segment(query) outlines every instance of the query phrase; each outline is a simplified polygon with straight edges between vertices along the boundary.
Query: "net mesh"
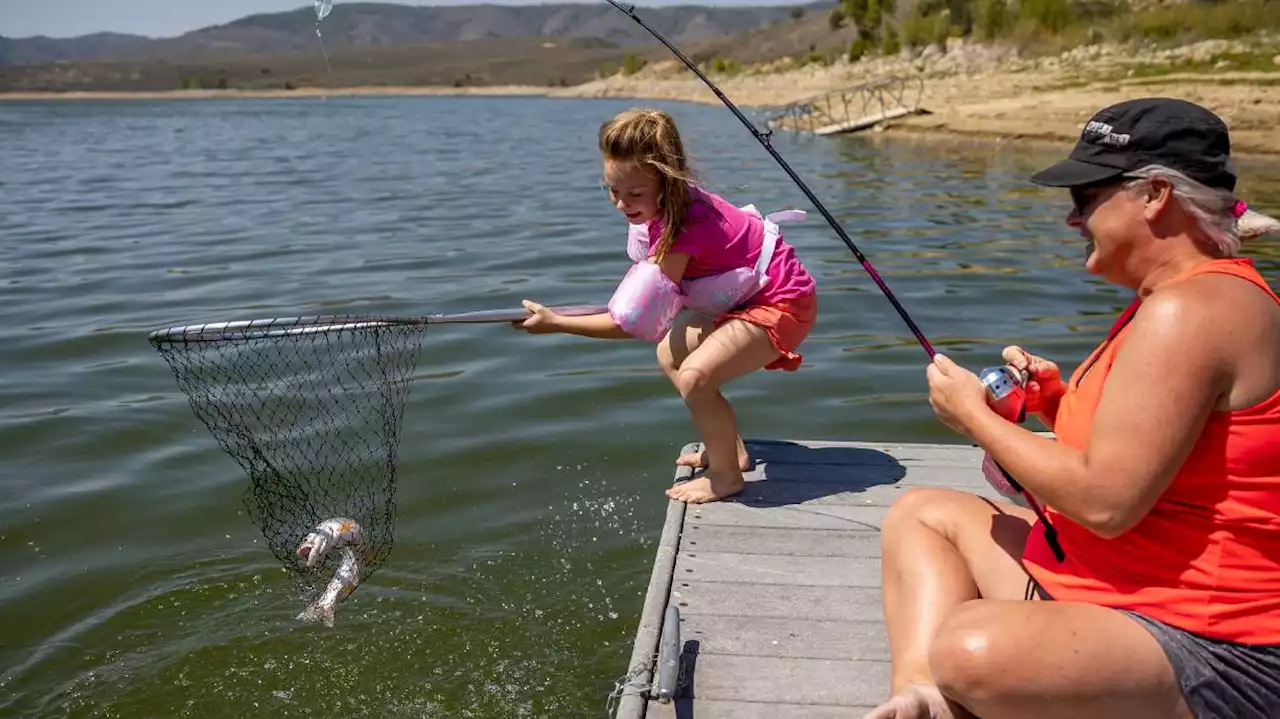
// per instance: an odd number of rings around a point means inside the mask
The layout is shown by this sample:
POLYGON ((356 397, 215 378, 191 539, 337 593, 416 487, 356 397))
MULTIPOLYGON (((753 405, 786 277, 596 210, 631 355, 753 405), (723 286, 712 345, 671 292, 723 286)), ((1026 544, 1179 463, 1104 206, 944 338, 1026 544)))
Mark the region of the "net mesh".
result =
POLYGON ((336 552, 309 570, 294 552, 319 522, 340 516, 358 521, 366 539, 360 573, 365 580, 388 558, 393 545, 397 452, 405 404, 426 324, 395 324, 328 316, 324 318, 255 321, 237 326, 217 325, 153 333, 150 340, 169 365, 198 419, 207 427, 221 447, 244 469, 250 481, 243 498, 252 521, 259 527, 275 557, 312 591, 328 580, 340 558, 336 552))

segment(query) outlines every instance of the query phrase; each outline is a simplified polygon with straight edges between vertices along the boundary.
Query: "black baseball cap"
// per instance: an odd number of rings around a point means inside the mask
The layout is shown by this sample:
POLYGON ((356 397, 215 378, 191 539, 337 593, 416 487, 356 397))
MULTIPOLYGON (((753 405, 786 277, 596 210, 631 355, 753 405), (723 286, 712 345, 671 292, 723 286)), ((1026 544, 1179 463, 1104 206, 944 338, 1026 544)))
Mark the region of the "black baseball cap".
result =
POLYGON ((1158 164, 1181 172, 1204 185, 1234 191, 1237 177, 1230 156, 1230 141, 1227 127, 1221 118, 1202 106, 1180 99, 1155 97, 1130 100, 1102 109, 1085 124, 1078 141, 1067 158, 1032 175, 1031 182, 1052 187, 1075 187, 1105 182, 1150 164, 1158 164))

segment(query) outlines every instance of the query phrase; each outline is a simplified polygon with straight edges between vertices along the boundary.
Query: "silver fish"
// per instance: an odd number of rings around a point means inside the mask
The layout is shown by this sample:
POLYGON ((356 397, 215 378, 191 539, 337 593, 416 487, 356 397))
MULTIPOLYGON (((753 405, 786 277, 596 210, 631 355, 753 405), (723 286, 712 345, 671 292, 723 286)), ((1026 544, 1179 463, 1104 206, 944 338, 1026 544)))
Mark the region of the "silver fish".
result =
POLYGON ((337 604, 351 594, 359 586, 361 568, 358 554, 352 547, 343 547, 341 551, 342 559, 333 577, 320 597, 308 606, 298 615, 297 619, 310 622, 318 621, 330 628, 334 626, 335 611, 337 604))
POLYGON ((341 550, 341 559, 334 575, 321 596, 300 613, 297 618, 304 621, 320 621, 328 627, 334 626, 334 615, 337 604, 355 591, 361 580, 361 555, 364 549, 365 541, 363 530, 357 522, 348 518, 332 518, 323 521, 305 538, 296 551, 296 556, 304 560, 307 568, 312 569, 320 565, 331 550, 341 550))
POLYGON ((307 568, 312 569, 322 563, 330 550, 348 546, 362 546, 364 542, 363 530, 355 520, 341 517, 323 520, 315 528, 304 540, 295 552, 298 557, 306 560, 307 568))

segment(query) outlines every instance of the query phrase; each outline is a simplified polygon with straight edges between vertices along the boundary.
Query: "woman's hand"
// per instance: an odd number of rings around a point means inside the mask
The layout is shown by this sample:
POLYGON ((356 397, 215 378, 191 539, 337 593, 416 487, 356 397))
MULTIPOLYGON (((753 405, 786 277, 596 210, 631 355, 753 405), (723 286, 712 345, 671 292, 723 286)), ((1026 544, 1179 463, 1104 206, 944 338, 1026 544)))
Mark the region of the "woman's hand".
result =
POLYGON ((1002 351, 1002 359, 1011 366, 1025 373, 1029 376, 1024 387, 1027 402, 1026 411, 1031 412, 1042 412, 1065 393, 1065 385, 1061 378, 1059 367, 1055 363, 1027 352, 1019 346, 1009 346, 1002 351))
POLYGON ((939 419, 945 424, 960 433, 968 435, 969 420, 979 413, 993 411, 987 406, 986 391, 977 375, 956 364, 943 354, 935 354, 934 361, 925 369, 930 392, 929 401, 939 419))
POLYGON ((558 323, 559 317, 551 310, 535 302, 524 300, 522 304, 525 309, 529 310, 532 314, 528 319, 512 321, 513 328, 524 330, 531 334, 545 334, 559 332, 560 328, 558 323))

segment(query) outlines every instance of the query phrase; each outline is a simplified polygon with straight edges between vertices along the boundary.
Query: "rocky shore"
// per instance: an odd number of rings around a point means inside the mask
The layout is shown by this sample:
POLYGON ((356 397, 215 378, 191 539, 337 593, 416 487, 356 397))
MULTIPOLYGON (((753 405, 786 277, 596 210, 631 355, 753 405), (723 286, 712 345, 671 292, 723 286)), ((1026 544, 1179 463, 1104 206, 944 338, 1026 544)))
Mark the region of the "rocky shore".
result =
MULTIPOLYGON (((929 113, 894 120, 875 128, 876 132, 941 134, 989 139, 1074 141, 1084 120, 1101 106, 1139 95, 1171 95, 1204 104, 1222 115, 1231 127, 1239 153, 1280 155, 1280 132, 1274 119, 1280 116, 1280 38, 1260 37, 1248 42, 1213 40, 1175 48, 1160 48, 1150 45, 1087 45, 1052 56, 1024 57, 1013 48, 954 41, 888 57, 799 66, 785 61, 732 74, 709 74, 738 106, 773 108, 881 78, 906 78, 907 102, 918 104, 929 113)), ((549 91, 553 96, 650 98, 719 103, 713 92, 677 60, 655 65, 629 76, 617 75, 581 85, 549 91)))

